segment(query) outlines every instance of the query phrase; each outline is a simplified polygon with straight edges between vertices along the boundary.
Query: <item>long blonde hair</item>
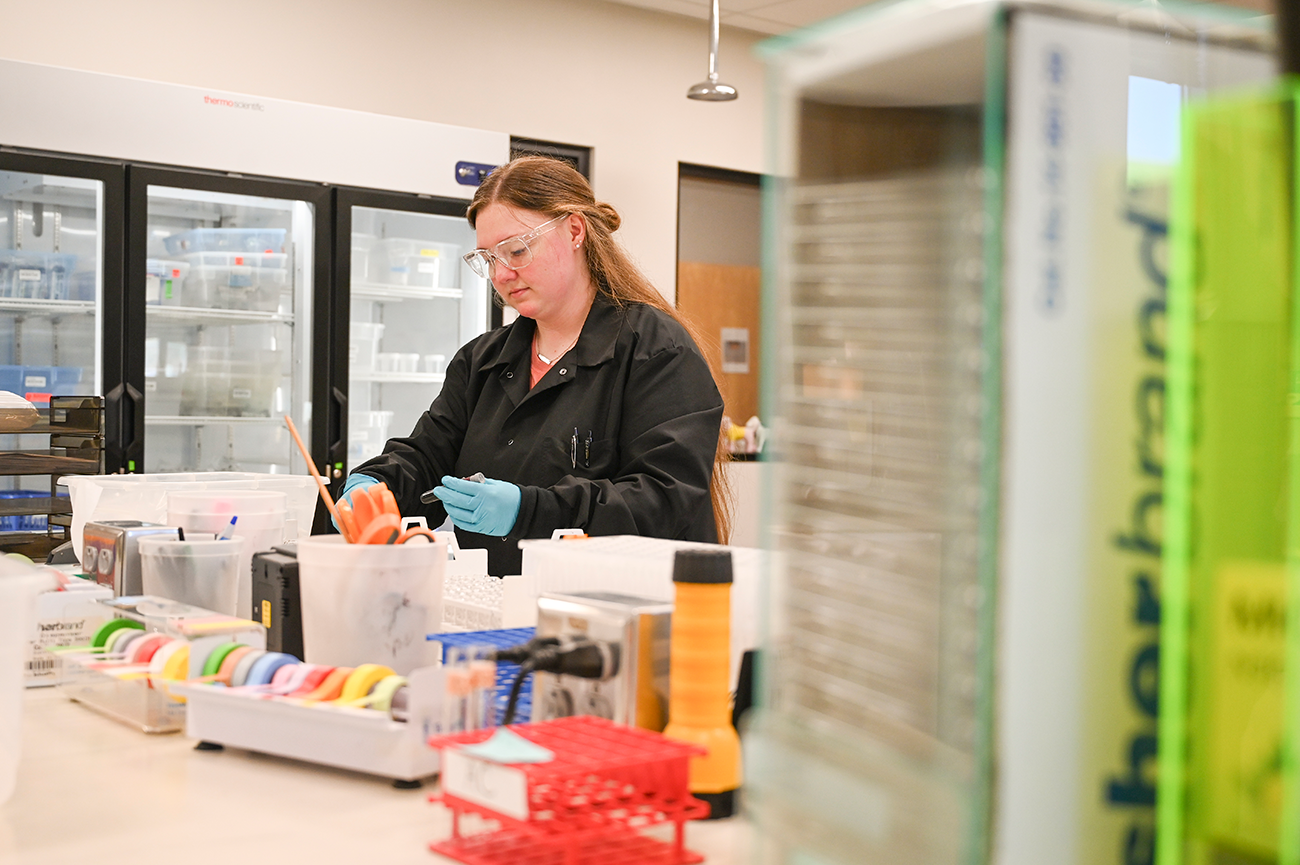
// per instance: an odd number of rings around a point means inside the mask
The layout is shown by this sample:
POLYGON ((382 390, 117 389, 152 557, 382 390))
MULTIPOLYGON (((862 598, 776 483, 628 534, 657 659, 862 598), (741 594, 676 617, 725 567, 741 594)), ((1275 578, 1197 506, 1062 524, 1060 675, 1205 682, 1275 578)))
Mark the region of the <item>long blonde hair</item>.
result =
MULTIPOLYGON (((586 224, 585 259, 596 290, 620 307, 639 302, 659 309, 681 324, 698 346, 701 338, 695 326, 676 311, 634 263, 613 234, 621 224, 621 217, 611 205, 597 201, 588 181, 567 162, 543 156, 520 156, 490 173, 477 190, 468 208, 467 219, 474 228, 478 216, 489 204, 500 203, 552 217, 570 213, 580 216, 586 224)), ((709 488, 720 544, 729 542, 732 526, 732 493, 724 464, 731 460, 721 428, 709 488)), ((709 365, 716 384, 718 372, 709 365)))

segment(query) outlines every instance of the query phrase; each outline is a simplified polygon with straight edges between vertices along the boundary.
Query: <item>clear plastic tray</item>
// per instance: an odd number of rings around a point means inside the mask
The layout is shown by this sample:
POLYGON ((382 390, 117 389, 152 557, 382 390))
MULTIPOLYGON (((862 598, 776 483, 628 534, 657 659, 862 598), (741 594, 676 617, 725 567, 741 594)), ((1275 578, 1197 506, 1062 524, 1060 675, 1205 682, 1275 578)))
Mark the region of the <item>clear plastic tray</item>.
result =
POLYGON ((266 252, 277 253, 282 251, 286 233, 285 229, 266 228, 262 229, 211 228, 192 230, 171 235, 163 240, 169 254, 176 255, 213 251, 260 253, 266 252))
POLYGON ((462 249, 457 245, 412 239, 398 238, 388 238, 376 243, 374 261, 377 280, 387 284, 420 287, 454 287, 457 272, 457 259, 462 249))
MULTIPOLYGON (((185 723, 185 703, 169 691, 169 685, 150 675, 148 665, 134 664, 85 648, 81 651, 74 649, 61 653, 66 678, 58 687, 64 695, 108 716, 148 733, 166 733, 182 730, 185 723)), ((188 675, 191 679, 200 675, 202 662, 217 644, 232 641, 265 648, 265 630, 257 623, 150 596, 133 596, 104 600, 100 603, 117 617, 134 619, 147 630, 190 641, 191 665, 188 675)))
POLYGON ((288 272, 285 268, 263 267, 246 264, 225 266, 194 266, 185 287, 186 306, 190 306, 275 312, 278 308, 282 291, 289 285, 288 272))

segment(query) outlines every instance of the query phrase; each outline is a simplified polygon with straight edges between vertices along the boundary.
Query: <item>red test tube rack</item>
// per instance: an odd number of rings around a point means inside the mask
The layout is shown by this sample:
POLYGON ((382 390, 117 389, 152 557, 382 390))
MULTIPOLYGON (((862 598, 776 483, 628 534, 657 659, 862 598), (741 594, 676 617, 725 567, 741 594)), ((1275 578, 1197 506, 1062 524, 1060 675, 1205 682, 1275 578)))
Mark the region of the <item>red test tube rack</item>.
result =
POLYGON ((481 743, 496 731, 487 729, 429 739, 430 747, 442 750, 442 791, 429 798, 452 810, 452 837, 429 845, 437 853, 471 865, 685 865, 702 862, 704 857, 684 848, 684 822, 708 816, 708 805, 689 794, 689 758, 706 753, 700 746, 670 740, 657 733, 589 716, 579 716, 511 726, 509 730, 555 754, 553 760, 543 763, 498 764, 459 753, 459 746, 481 743), (489 829, 473 834, 462 834, 461 820, 467 813, 486 819, 489 829), (671 843, 641 833, 647 828, 669 822, 676 826, 671 843))

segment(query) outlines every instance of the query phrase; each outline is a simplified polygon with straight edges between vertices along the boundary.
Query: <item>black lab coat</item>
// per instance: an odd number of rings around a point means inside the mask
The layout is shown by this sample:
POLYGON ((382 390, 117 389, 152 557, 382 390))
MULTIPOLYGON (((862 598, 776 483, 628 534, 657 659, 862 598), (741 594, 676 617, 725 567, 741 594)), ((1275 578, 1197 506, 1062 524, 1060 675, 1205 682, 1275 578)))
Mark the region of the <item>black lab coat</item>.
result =
POLYGON ((536 324, 527 317, 480 336, 463 347, 448 365, 444 387, 408 437, 389 440, 382 454, 356 469, 388 483, 404 516, 423 514, 434 527, 446 518, 442 504, 421 505, 420 494, 438 485, 443 474, 465 477, 475 473, 521 485, 522 499, 517 521, 507 538, 494 538, 455 529, 462 547, 487 547, 491 575, 519 574, 522 556, 516 541, 525 538, 549 538, 554 528, 581 528, 591 535, 627 534, 708 542, 718 541, 709 489, 723 410, 722 399, 700 351, 682 327, 668 315, 642 303, 619 307, 598 294, 577 343, 529 390, 530 354, 536 324))

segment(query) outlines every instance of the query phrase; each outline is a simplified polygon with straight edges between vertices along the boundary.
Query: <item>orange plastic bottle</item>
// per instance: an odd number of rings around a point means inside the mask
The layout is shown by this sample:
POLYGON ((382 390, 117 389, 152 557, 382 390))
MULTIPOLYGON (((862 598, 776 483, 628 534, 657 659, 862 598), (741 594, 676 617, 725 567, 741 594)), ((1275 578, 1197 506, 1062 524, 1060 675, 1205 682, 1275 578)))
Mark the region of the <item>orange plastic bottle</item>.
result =
POLYGON ((741 784, 740 740, 731 722, 730 691, 730 636, 732 565, 730 550, 679 550, 675 557, 673 578, 676 592, 671 628, 669 721, 663 735, 708 748, 708 755, 690 759, 689 789, 693 795, 711 804, 711 818, 729 817, 735 810, 735 793, 741 784))

